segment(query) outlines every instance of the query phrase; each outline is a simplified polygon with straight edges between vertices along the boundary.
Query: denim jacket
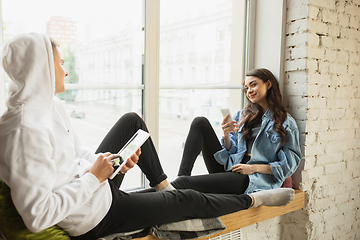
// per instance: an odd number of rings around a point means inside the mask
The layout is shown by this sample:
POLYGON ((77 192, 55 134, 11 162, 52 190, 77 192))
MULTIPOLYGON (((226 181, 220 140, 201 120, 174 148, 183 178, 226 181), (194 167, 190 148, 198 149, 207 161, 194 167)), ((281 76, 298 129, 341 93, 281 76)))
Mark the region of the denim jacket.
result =
MULTIPOLYGON (((286 142, 282 147, 282 138, 278 133, 273 130, 274 121, 272 119, 272 112, 268 109, 262 117, 260 130, 254 141, 251 151, 251 158, 247 164, 269 164, 273 174, 265 174, 256 172, 250 175, 249 176, 249 185, 245 192, 246 194, 261 190, 279 188, 287 177, 291 176, 297 168, 301 159, 301 153, 299 141, 299 131, 295 121, 289 113, 282 126, 286 129, 286 142)), ((221 141, 223 149, 215 153, 214 156, 217 161, 224 166, 226 171, 231 171, 231 167, 235 165, 240 164, 247 150, 246 141, 242 139, 244 129, 242 125, 237 133, 230 133, 231 147, 228 151, 224 144, 224 140, 221 141)), ((242 111, 239 111, 234 115, 233 119, 238 122, 241 118, 242 111)))

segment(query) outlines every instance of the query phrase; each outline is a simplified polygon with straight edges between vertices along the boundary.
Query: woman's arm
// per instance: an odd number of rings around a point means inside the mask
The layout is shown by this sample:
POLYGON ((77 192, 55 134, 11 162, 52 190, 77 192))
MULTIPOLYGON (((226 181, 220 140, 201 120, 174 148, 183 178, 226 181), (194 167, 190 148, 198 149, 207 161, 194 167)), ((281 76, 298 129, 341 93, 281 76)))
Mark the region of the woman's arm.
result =
POLYGON ((286 131, 286 139, 285 143, 276 153, 277 157, 277 161, 268 162, 273 173, 273 178, 280 182, 282 182, 287 178, 294 174, 294 173, 298 167, 301 160, 301 152, 299 138, 299 130, 297 126, 296 121, 292 118, 289 113, 283 125, 286 131))
POLYGON ((228 136, 224 136, 224 144, 226 149, 229 150, 230 150, 231 146, 231 144, 230 137, 228 136))
POLYGON ((273 174, 275 178, 281 180, 279 181, 283 181, 288 177, 292 175, 296 170, 301 160, 301 153, 298 134, 298 129, 293 129, 287 132, 285 145, 281 148, 277 154, 279 161, 271 162, 270 164, 273 174))
POLYGON ((240 173, 245 175, 249 175, 254 173, 256 172, 266 174, 272 174, 272 171, 270 165, 266 164, 252 164, 254 165, 246 164, 240 164, 233 166, 231 169, 231 171, 240 173))

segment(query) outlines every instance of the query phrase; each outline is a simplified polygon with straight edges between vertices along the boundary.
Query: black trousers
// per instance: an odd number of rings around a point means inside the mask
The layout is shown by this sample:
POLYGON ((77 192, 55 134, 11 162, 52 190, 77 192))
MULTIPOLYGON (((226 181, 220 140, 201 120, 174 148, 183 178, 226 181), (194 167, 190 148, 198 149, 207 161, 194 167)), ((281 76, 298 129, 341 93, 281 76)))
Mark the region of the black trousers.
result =
MULTIPOLYGON (((121 117, 108 133, 100 144, 96 152, 97 153, 101 152, 104 153, 106 152, 117 153, 134 134, 137 130, 141 129, 148 132, 147 126, 141 118, 135 113, 127 113, 121 117)), ((139 158, 138 165, 149 181, 151 188, 166 179, 167 177, 163 170, 158 156, 153 143, 151 137, 142 145, 141 150, 142 153, 139 158)), ((113 180, 119 188, 125 175, 119 173, 113 180)))
MULTIPOLYGON (((121 173, 115 181, 110 181, 113 201, 109 211, 102 221, 94 228, 85 234, 72 239, 95 239, 115 233, 128 232, 153 226, 157 224, 161 224, 195 218, 205 218, 216 217, 249 208, 251 204, 251 197, 247 195, 225 194, 215 194, 203 193, 189 189, 185 190, 180 190, 156 192, 139 192, 127 193, 119 190, 118 184, 121 183, 124 176, 121 173)), ((147 130, 145 124, 137 114, 133 113, 129 113, 124 115, 114 126, 101 144, 97 152, 117 152, 139 128, 147 130)), ((154 186, 164 180, 166 176, 163 172, 159 159, 152 142, 151 138, 144 143, 138 164, 141 169, 149 180, 151 185, 154 186)))
POLYGON ((183 154, 178 173, 179 178, 178 178, 171 184, 178 189, 193 189, 198 191, 210 193, 241 194, 245 192, 249 184, 249 180, 248 176, 233 172, 226 172, 223 165, 219 164, 212 155, 223 148, 222 147, 215 133, 215 132, 207 118, 203 117, 197 117, 192 122, 185 144, 183 154), (195 162, 201 151, 209 174, 194 176, 190 176, 195 162))

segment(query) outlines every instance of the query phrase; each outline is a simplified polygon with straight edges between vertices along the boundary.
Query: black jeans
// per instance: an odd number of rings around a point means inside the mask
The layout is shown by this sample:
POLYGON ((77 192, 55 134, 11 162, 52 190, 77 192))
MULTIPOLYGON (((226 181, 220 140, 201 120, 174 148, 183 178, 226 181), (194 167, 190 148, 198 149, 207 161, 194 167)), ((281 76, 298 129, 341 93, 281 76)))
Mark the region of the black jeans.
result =
MULTIPOLYGON (((113 197, 113 201, 109 211, 102 221, 94 228, 86 234, 76 237, 72 239, 95 239, 115 233, 128 232, 139 229, 147 228, 155 225, 189 219, 196 218, 205 218, 216 217, 237 211, 249 208, 252 201, 251 197, 247 195, 225 194, 210 194, 202 193, 192 190, 180 190, 156 192, 139 192, 127 193, 119 190, 118 185, 123 180, 123 175, 120 174, 116 181, 110 181, 110 185, 113 197)), ((101 144, 97 152, 117 152, 126 142, 139 128, 147 130, 145 124, 137 114, 130 113, 123 116, 110 131, 101 144)), ((141 169, 149 180, 152 187, 163 180, 166 176, 163 172, 155 149, 152 143, 151 138, 145 142, 142 148, 142 152, 138 164, 141 169)))
MULTIPOLYGON (((135 113, 127 113, 121 117, 108 133, 100 144, 96 152, 97 153, 101 152, 104 153, 106 152, 117 153, 134 134, 137 130, 141 129, 148 132, 147 126, 141 118, 135 113)), ((163 170, 158 156, 153 143, 151 137, 141 146, 141 154, 139 158, 138 165, 149 181, 152 187, 156 185, 166 179, 167 177, 163 170)), ((119 173, 113 180, 119 188, 125 175, 119 173)))
POLYGON ((193 189, 202 192, 212 193, 241 194, 245 192, 249 184, 249 180, 248 176, 233 172, 226 172, 223 165, 219 164, 212 155, 223 148, 222 147, 212 127, 207 118, 203 117, 196 117, 193 121, 190 127, 189 133, 186 139, 184 150, 178 174, 179 177, 171 184, 178 189, 193 189), (196 176, 190 176, 196 159, 200 153, 201 151, 209 174, 196 176))

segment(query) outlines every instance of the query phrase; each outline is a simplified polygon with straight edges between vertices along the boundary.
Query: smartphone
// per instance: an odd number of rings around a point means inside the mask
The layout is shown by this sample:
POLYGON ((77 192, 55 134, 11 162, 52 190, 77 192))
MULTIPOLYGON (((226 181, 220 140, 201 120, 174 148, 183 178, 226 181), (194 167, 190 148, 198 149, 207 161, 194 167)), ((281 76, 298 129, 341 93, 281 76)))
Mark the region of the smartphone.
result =
POLYGON ((229 122, 233 121, 232 116, 229 109, 221 109, 221 113, 222 113, 224 119, 228 114, 230 116, 227 118, 227 122, 229 122))
POLYGON ((150 134, 140 129, 130 138, 130 139, 118 153, 119 157, 112 160, 114 162, 113 167, 114 165, 114 171, 112 175, 111 174, 110 179, 112 179, 118 174, 121 169, 126 163, 128 158, 130 158, 142 145, 145 141, 149 138, 150 134))

